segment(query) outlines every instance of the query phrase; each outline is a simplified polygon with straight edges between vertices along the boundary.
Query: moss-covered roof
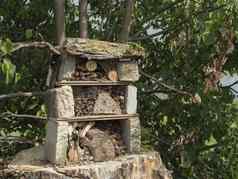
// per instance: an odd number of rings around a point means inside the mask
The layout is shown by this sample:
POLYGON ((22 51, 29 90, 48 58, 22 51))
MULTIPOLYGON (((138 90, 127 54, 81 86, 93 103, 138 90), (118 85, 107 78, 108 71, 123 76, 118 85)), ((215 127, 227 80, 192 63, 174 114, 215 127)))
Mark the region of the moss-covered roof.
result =
POLYGON ((145 54, 145 52, 143 48, 137 44, 133 43, 115 43, 103 41, 86 39, 74 38, 67 38, 67 39, 63 47, 63 50, 67 53, 71 55, 81 56, 86 58, 97 59, 112 59, 131 58, 143 58, 145 54))

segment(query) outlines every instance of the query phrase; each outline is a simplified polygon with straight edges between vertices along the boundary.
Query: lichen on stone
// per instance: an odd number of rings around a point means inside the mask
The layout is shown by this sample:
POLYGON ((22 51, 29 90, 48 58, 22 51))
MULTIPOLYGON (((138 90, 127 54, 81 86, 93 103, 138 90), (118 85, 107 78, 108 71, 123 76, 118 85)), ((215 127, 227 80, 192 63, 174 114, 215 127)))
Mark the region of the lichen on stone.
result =
POLYGON ((108 57, 115 58, 131 58, 129 57, 143 58, 145 54, 144 50, 142 47, 135 43, 116 43, 104 41, 94 40, 89 39, 71 38, 67 38, 66 42, 64 43, 63 50, 70 54, 71 55, 83 55, 81 54, 95 55, 108 57))

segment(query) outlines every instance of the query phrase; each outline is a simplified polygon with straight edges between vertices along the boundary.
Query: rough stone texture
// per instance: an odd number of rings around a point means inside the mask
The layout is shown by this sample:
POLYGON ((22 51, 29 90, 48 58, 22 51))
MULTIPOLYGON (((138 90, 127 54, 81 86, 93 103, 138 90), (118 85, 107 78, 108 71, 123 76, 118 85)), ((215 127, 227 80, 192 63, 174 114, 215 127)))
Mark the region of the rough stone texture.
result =
POLYGON ((71 118, 69 117, 74 117, 74 102, 73 91, 71 87, 69 86, 64 86, 62 87, 49 90, 47 98, 48 114, 49 117, 54 118, 59 118, 66 117, 71 118))
POLYGON ((46 128, 46 142, 45 146, 46 160, 47 160, 53 163, 60 164, 64 164, 66 161, 66 156, 68 140, 68 135, 70 132, 69 130, 71 129, 67 122, 56 122, 57 119, 74 117, 74 102, 72 88, 69 86, 63 86, 63 87, 50 90, 49 92, 48 101, 48 115, 50 120, 48 122, 46 128))
POLYGON ((18 153, 16 155, 12 161, 11 161, 10 165, 33 165, 38 164, 44 160, 45 159, 44 146, 40 145, 26 150, 21 151, 18 153))
POLYGON ((75 58, 71 56, 69 56, 63 55, 61 59, 61 61, 58 77, 58 81, 68 80, 72 79, 73 74, 75 70, 76 64, 75 58))
POLYGON ((139 73, 138 64, 136 62, 132 61, 127 61, 123 62, 119 62, 117 65, 117 69, 120 82, 121 81, 135 81, 139 80, 139 73))
POLYGON ((99 93, 94 106, 94 113, 97 114, 119 114, 123 113, 121 111, 120 105, 111 97, 110 93, 106 92, 103 92, 99 93))
POLYGON ((117 59, 125 57, 136 58, 143 57, 145 56, 145 52, 143 48, 137 44, 133 43, 115 43, 103 41, 87 39, 73 38, 67 38, 62 49, 60 50, 62 50, 69 54, 74 55, 85 56, 89 55, 93 57, 95 58, 93 59, 99 59, 100 56, 104 57, 104 60, 108 58, 110 60, 115 58, 117 59))
POLYGON ((122 136, 125 143, 127 147, 128 152, 132 153, 136 153, 140 152, 141 146, 141 134, 140 121, 138 117, 132 117, 126 120, 122 120, 121 122, 122 130, 122 136))
POLYGON ((136 114, 137 110, 137 88, 135 86, 129 85, 128 87, 127 85, 126 100, 126 113, 129 114, 136 114))
POLYGON ((94 161, 105 161, 114 159, 116 155, 114 146, 110 137, 110 136, 101 130, 97 129, 92 129, 88 131, 87 135, 88 136, 81 141, 81 145, 88 147, 89 151, 90 151, 94 158, 94 161))
POLYGON ((19 177, 17 178, 23 177, 20 179, 71 179, 75 178, 82 179, 172 179, 171 173, 167 170, 162 161, 159 154, 156 152, 151 152, 145 154, 125 156, 113 161, 110 161, 81 166, 64 167, 62 168, 52 167, 44 165, 36 167, 31 165, 25 166, 20 165, 16 166, 9 166, 9 172, 8 177, 13 173, 19 177))
POLYGON ((68 122, 59 122, 57 123, 53 121, 49 121, 47 124, 46 130, 47 132, 46 136, 45 151, 46 160, 47 160, 55 164, 65 164, 65 163, 67 160, 67 153, 68 141, 69 127, 68 122))

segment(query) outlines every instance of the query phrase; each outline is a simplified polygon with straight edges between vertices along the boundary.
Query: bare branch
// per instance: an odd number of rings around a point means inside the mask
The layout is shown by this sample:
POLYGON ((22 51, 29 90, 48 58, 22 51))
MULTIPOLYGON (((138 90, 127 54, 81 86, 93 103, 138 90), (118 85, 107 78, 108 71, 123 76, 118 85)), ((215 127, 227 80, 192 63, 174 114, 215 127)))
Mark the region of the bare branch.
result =
POLYGON ((82 138, 84 138, 89 130, 95 125, 95 122, 91 122, 87 123, 87 124, 80 133, 79 136, 82 138))
POLYGON ((233 88, 230 88, 232 92, 234 92, 237 96, 238 92, 238 91, 233 88))
POLYGON ((28 97, 37 96, 41 96, 46 95, 47 92, 16 92, 18 93, 13 93, 0 95, 0 100, 11 98, 20 97, 28 97))
POLYGON ((47 117, 36 116, 34 115, 20 114, 16 114, 9 112, 5 112, 1 114, 1 117, 6 116, 8 116, 18 118, 23 118, 34 119, 47 120, 47 117))
POLYGON ((88 23, 87 14, 87 10, 88 0, 80 0, 80 37, 83 38, 88 38, 88 23))
POLYGON ((162 82, 150 75, 140 70, 140 74, 141 74, 146 77, 154 81, 163 87, 169 89, 171 91, 173 91, 179 94, 180 94, 192 97, 192 98, 194 97, 191 93, 177 89, 162 82))
POLYGON ((237 84, 238 84, 238 80, 230 84, 225 86, 220 86, 223 88, 227 88, 232 87, 237 84))
POLYGON ((56 22, 57 38, 57 44, 61 46, 62 46, 65 40, 65 0, 57 0, 53 1, 55 2, 56 18, 56 22))
POLYGON ((34 144, 34 141, 32 140, 27 139, 23 137, 15 136, 3 136, 5 137, 0 137, 0 142, 7 142, 11 141, 12 142, 13 141, 17 143, 25 143, 34 144))
POLYGON ((128 41, 130 31, 131 27, 132 19, 133 12, 134 10, 135 0, 127 0, 126 6, 126 10, 124 20, 122 27, 122 29, 119 36, 119 41, 124 42, 128 41))
POLYGON ((174 7, 184 1, 186 0, 178 0, 174 2, 173 2, 166 6, 165 6, 159 10, 158 11, 152 18, 150 16, 150 19, 145 20, 145 21, 147 25, 145 25, 145 28, 144 26, 143 31, 140 31, 135 34, 135 38, 136 37, 142 32, 150 28, 151 27, 151 23, 150 25, 149 21, 153 21, 157 18, 160 17, 161 13, 162 13, 174 7))
POLYGON ((22 42, 14 43, 14 47, 11 52, 14 52, 23 48, 47 48, 52 52, 58 55, 60 55, 61 54, 59 50, 51 44, 48 42, 40 41, 42 42, 22 42))
MULTIPOLYGON (((129 40, 133 41, 137 41, 144 40, 159 36, 160 35, 168 34, 170 32, 179 29, 177 28, 181 28, 181 26, 189 21, 190 21, 191 17, 187 18, 185 18, 185 19, 174 26, 168 28, 158 32, 148 35, 140 37, 133 37, 129 40)), ((205 9, 205 10, 193 13, 192 15, 195 16, 202 15, 200 14, 208 13, 216 11, 225 7, 227 5, 221 5, 221 6, 205 9)), ((150 28, 148 27, 150 26, 146 27, 146 28, 150 28)))

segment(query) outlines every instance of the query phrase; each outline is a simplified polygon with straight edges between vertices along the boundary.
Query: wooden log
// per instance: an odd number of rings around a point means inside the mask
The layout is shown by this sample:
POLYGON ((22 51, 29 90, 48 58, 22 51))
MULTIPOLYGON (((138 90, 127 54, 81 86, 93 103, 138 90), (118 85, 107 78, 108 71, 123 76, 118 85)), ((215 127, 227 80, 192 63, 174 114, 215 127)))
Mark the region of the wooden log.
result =
POLYGON ((116 68, 116 63, 114 62, 103 62, 105 63, 101 63, 103 69, 107 75, 106 75, 109 80, 114 81, 118 81, 118 74, 116 68))
POLYGON ((83 129, 80 133, 79 136, 82 138, 84 138, 89 130, 95 125, 95 122, 89 122, 83 129))
POLYGON ((95 61, 91 60, 87 61, 85 65, 87 70, 91 72, 95 71, 97 68, 97 63, 95 61))
POLYGON ((77 149, 79 148, 75 145, 74 141, 71 141, 69 145, 70 145, 69 148, 69 150, 67 156, 68 154, 67 158, 68 156, 68 161, 71 162, 75 162, 79 161, 79 156, 80 158, 79 153, 77 149))
POLYGON ((112 81, 118 81, 118 75, 116 70, 110 70, 107 74, 108 79, 112 81))

